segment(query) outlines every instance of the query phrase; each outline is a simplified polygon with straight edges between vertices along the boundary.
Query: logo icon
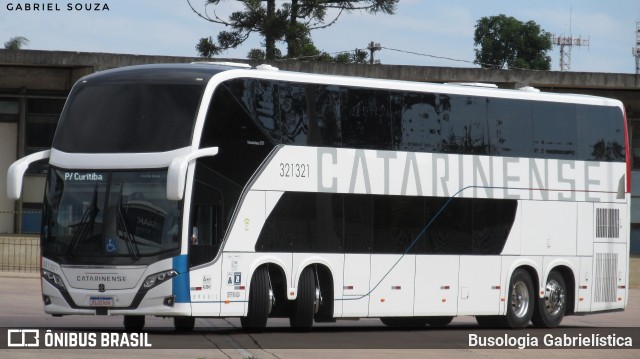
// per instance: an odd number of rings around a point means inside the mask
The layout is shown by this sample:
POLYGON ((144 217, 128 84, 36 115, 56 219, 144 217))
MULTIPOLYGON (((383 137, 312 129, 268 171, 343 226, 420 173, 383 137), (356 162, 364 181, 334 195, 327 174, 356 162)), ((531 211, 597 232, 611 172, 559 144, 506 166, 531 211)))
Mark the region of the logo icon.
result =
POLYGON ((39 347, 39 329, 8 329, 7 334, 7 347, 39 347))
POLYGON ((106 243, 105 245, 105 249, 108 253, 112 253, 117 251, 118 249, 117 241, 111 238, 109 238, 106 243))
POLYGON ((99 284, 98 289, 99 292, 105 292, 106 289, 104 284, 99 284))

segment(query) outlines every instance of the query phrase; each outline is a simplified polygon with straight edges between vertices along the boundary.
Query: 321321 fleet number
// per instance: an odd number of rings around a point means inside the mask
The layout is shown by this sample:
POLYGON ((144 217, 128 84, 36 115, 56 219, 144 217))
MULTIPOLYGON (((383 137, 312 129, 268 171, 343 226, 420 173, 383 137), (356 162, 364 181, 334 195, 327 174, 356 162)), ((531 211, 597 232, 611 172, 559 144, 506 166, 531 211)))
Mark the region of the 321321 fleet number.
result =
POLYGON ((280 163, 280 177, 284 177, 303 178, 310 176, 310 165, 307 163, 280 163))

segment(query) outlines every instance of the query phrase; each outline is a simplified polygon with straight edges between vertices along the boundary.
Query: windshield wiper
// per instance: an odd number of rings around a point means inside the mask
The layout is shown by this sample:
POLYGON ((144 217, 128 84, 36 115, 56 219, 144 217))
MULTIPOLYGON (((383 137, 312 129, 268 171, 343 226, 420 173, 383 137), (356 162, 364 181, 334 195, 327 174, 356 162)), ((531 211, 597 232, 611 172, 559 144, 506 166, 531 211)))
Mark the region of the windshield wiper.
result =
POLYGON ((85 210, 81 219, 76 225, 77 229, 74 233, 68 248, 66 255, 70 259, 73 255, 73 253, 80 242, 84 241, 89 233, 93 233, 94 223, 95 225, 95 219, 99 211, 97 207, 97 185, 96 183, 94 190, 91 203, 89 205, 86 210, 85 210))
POLYGON ((130 231, 123 212, 122 197, 122 185, 120 189, 120 194, 118 202, 116 209, 117 218, 116 231, 119 227, 122 234, 118 233, 118 237, 119 236, 125 240, 127 247, 132 259, 136 260, 140 258, 137 243, 130 231))

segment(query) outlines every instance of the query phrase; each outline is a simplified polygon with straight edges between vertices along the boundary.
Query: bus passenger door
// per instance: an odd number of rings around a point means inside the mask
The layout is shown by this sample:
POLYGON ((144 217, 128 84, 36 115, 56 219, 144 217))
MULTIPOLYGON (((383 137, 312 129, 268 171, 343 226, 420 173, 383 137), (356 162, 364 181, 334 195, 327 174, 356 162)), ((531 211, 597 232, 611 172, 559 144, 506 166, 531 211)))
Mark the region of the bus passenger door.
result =
POLYGON ((222 242, 224 233, 223 212, 223 197, 219 190, 213 186, 206 176, 208 172, 197 166, 195 175, 191 206, 190 210, 188 258, 189 268, 190 294, 193 315, 218 315, 220 311, 221 261, 211 262, 216 258, 222 242))

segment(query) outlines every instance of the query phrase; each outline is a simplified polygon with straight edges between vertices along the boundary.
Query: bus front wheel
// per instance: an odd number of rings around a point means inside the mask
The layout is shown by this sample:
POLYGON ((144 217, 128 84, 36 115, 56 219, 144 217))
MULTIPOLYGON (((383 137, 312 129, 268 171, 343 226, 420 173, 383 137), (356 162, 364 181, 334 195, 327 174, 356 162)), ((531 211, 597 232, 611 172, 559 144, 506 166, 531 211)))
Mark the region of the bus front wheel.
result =
POLYGON ((127 315, 125 315, 123 321, 124 327, 127 332, 138 332, 142 330, 145 324, 145 316, 127 315))
POLYGON ((549 274, 544 292, 544 297, 537 300, 536 305, 536 309, 532 318, 533 324, 538 327, 551 328, 557 327, 563 319, 566 310, 567 300, 566 288, 564 279, 559 272, 554 271, 549 274))
POLYGON ((174 322, 174 327, 176 331, 183 332, 189 332, 193 330, 195 325, 195 317, 175 317, 173 318, 174 322))

